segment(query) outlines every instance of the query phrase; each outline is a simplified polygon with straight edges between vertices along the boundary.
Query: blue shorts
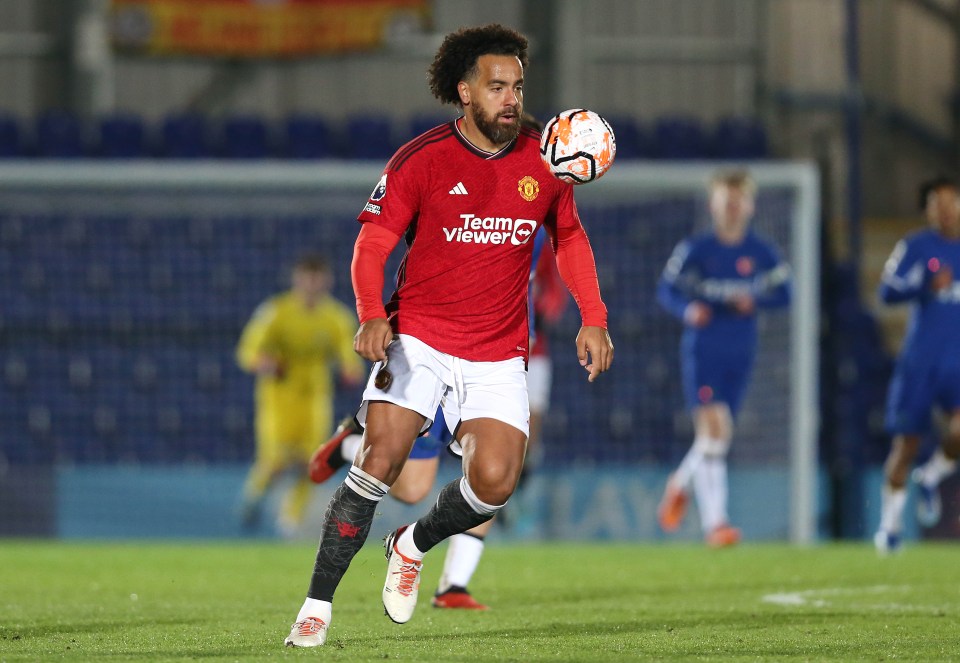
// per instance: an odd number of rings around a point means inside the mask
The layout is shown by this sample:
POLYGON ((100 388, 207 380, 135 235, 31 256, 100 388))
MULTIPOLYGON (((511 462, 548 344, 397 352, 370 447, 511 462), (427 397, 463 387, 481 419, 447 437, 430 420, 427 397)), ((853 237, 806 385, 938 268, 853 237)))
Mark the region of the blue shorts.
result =
POLYGON ((683 388, 686 405, 691 410, 704 405, 721 402, 727 404, 732 415, 736 415, 742 403, 752 370, 754 355, 749 351, 726 354, 699 350, 691 352, 684 352, 681 359, 683 388))
POLYGON ((441 450, 451 442, 453 438, 447 426, 441 409, 438 408, 433 423, 428 431, 423 435, 417 438, 409 455, 409 459, 428 459, 437 458, 440 454, 441 450))
POLYGON ((931 410, 935 404, 947 412, 960 408, 960 362, 940 363, 946 358, 924 358, 920 360, 912 358, 902 358, 896 365, 888 392, 885 423, 888 432, 892 434, 925 434, 931 430, 931 410))

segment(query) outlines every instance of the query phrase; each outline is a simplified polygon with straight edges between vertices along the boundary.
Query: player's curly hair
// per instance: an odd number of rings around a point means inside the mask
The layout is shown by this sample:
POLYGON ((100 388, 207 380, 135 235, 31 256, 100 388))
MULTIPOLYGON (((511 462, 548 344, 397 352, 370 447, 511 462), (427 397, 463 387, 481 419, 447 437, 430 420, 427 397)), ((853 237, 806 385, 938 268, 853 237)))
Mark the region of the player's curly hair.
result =
POLYGON ((477 74, 477 61, 481 55, 512 55, 517 57, 525 69, 528 63, 528 39, 517 31, 499 24, 490 24, 485 26, 473 28, 463 28, 446 36, 437 52, 428 72, 429 87, 433 95, 443 103, 461 104, 457 86, 459 82, 477 74))

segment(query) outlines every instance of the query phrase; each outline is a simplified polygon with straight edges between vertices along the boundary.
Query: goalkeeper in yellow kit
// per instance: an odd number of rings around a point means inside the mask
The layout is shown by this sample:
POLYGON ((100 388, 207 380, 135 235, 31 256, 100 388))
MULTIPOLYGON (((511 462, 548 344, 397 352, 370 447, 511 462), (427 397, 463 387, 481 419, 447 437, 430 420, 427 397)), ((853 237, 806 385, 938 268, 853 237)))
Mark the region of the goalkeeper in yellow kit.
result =
POLYGON ((365 371, 362 361, 353 349, 353 340, 358 324, 352 309, 332 297, 333 274, 329 264, 320 256, 308 255, 299 259, 293 268, 291 289, 270 298, 258 307, 244 329, 236 353, 240 368, 256 375, 256 455, 244 488, 243 525, 249 529, 258 524, 266 493, 277 480, 288 473, 292 473, 295 481, 283 500, 277 522, 279 533, 289 536, 295 534, 305 515, 312 487, 306 469, 312 453, 329 435, 333 426, 334 369, 338 369, 341 379, 348 385, 358 385, 365 371))

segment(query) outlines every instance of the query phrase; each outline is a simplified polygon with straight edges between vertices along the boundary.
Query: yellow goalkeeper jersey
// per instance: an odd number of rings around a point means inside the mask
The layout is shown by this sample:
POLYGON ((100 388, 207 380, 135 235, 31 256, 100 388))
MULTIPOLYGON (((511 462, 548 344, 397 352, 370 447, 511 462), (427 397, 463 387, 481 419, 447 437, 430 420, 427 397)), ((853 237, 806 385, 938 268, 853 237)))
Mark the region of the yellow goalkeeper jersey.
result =
MULTIPOLYGON (((359 382, 364 370, 363 362, 353 349, 353 339, 358 323, 352 310, 329 295, 310 308, 290 290, 269 299, 258 307, 244 329, 237 348, 237 360, 242 369, 253 372, 259 355, 268 354, 280 363, 280 373, 276 376, 257 376, 256 401, 259 434, 272 438, 303 437, 303 420, 316 418, 317 410, 330 410, 334 389, 333 371, 338 368, 344 376, 359 382), (299 434, 296 430, 283 431, 296 422, 301 422, 299 434)), ((327 434, 327 422, 312 421, 308 438, 327 434)), ((329 419, 324 411, 320 419, 329 419)))

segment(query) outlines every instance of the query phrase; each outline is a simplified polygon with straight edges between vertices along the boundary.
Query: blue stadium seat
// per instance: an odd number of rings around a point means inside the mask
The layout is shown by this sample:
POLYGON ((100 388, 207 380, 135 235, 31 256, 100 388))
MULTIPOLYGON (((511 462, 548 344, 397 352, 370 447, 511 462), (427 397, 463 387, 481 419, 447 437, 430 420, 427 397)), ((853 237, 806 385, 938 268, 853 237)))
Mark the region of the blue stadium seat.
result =
POLYGON ((289 158, 300 159, 319 159, 333 156, 334 150, 330 128, 327 122, 323 117, 316 115, 299 114, 288 117, 284 124, 284 155, 289 158))
POLYGON ((161 153, 164 157, 187 159, 202 158, 211 156, 207 122, 205 117, 199 114, 191 113, 169 115, 162 123, 161 132, 161 153))
POLYGON ((0 158, 11 158, 21 156, 22 152, 22 139, 19 122, 13 115, 0 115, 0 158))
POLYGON ((409 133, 406 140, 411 140, 437 126, 448 122, 452 119, 451 116, 434 113, 421 113, 411 117, 409 124, 409 133))
POLYGON ((365 115, 351 117, 347 122, 346 131, 345 157, 356 159, 387 159, 392 155, 396 148, 392 135, 392 124, 388 116, 365 115))
POLYGON ((51 110, 43 113, 36 118, 35 126, 36 140, 36 148, 38 156, 45 158, 76 158, 84 155, 84 149, 81 123, 78 117, 68 111, 51 110))
POLYGON ((727 159, 759 159, 769 157, 766 131, 763 125, 757 118, 739 117, 727 117, 721 119, 717 124, 713 137, 713 155, 718 158, 727 159))
POLYGON ((709 157, 709 147, 706 132, 697 118, 682 116, 660 117, 655 123, 656 156, 662 159, 675 159, 680 160, 701 159, 709 157))
POLYGON ((258 159, 267 158, 269 151, 269 134, 267 124, 262 118, 251 115, 236 115, 224 119, 222 126, 222 155, 228 158, 239 159, 258 159))
POLYGON ((142 158, 148 156, 147 151, 146 130, 143 120, 136 114, 116 114, 101 118, 99 124, 99 155, 108 158, 142 158))
POLYGON ((651 139, 644 130, 641 124, 630 116, 605 116, 614 132, 616 143, 616 159, 622 160, 652 158, 655 154, 651 139))

